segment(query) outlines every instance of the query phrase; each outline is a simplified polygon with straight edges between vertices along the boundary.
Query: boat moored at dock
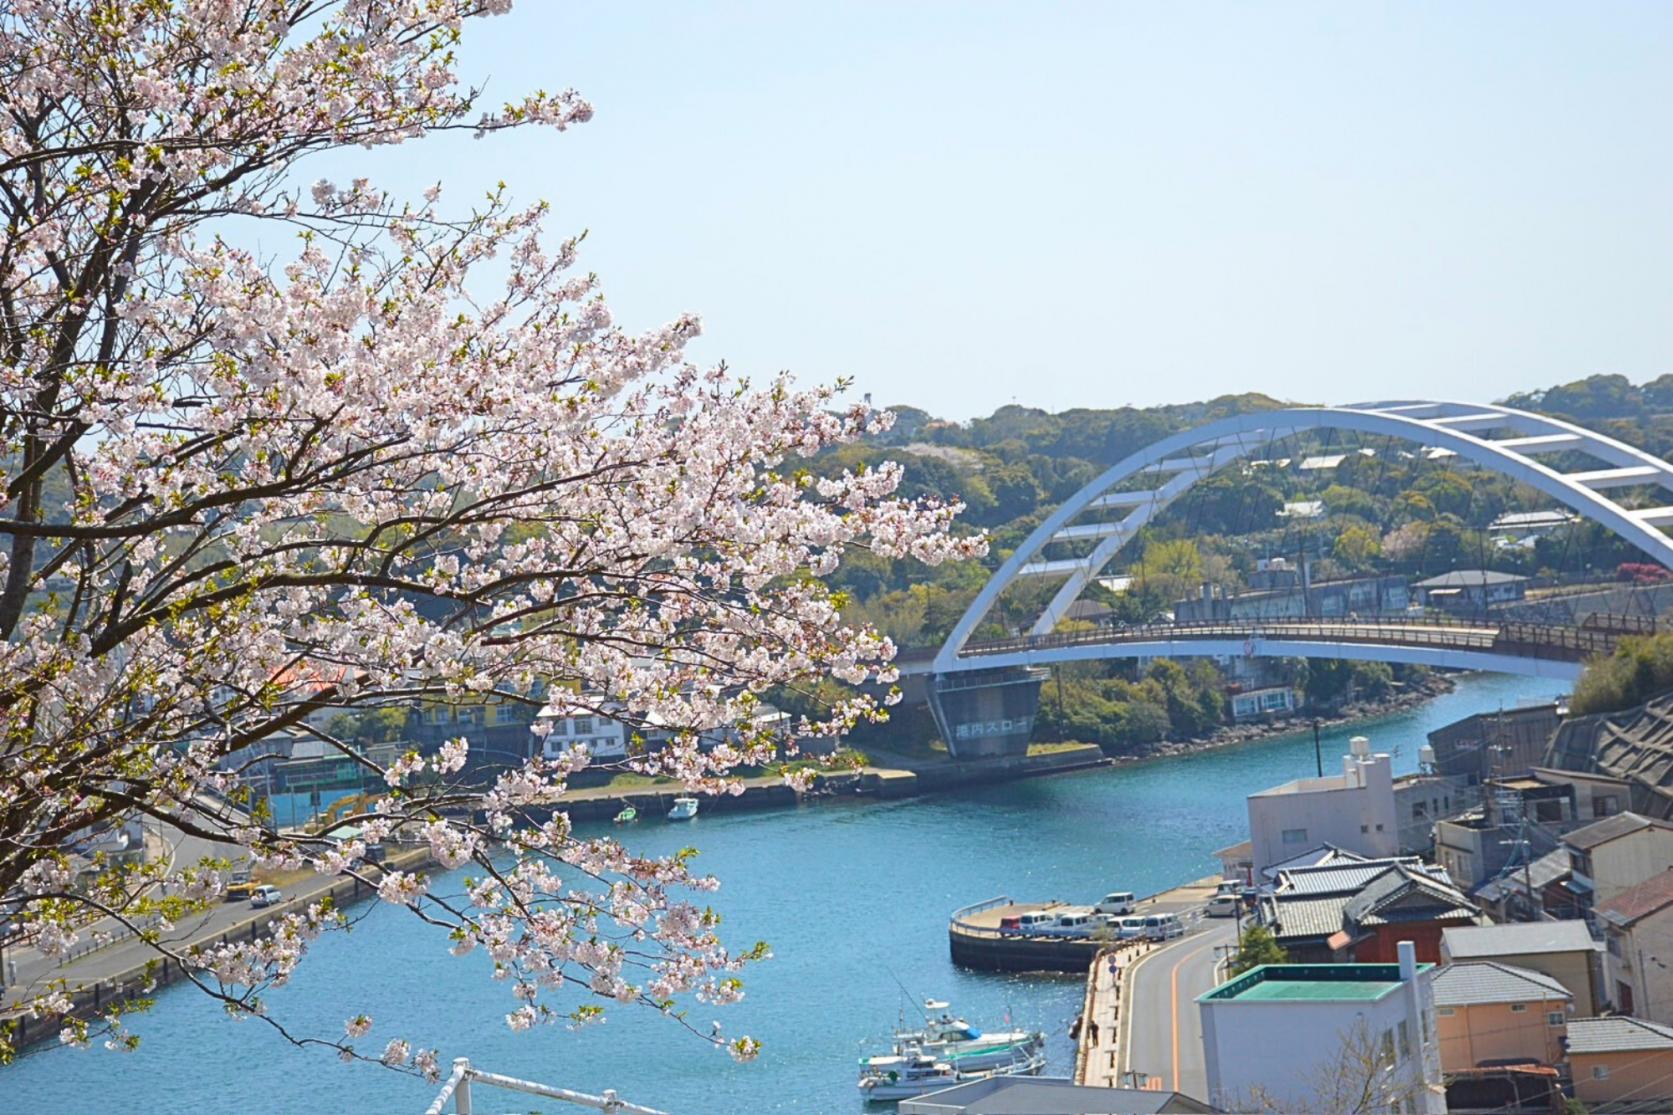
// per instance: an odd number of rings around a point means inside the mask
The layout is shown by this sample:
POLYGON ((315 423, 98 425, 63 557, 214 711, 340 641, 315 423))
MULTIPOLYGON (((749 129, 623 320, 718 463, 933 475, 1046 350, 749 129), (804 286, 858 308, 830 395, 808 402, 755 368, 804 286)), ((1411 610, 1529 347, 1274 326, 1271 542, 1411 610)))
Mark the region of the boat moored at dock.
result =
POLYGON ((1027 1062, 1044 1051, 1044 1032, 1021 1030, 983 1031, 950 1013, 948 1003, 931 999, 924 1002, 925 1020, 919 1029, 897 1029, 895 1036, 895 1052, 914 1048, 948 1063, 961 1072, 981 1071, 1012 1066, 1018 1062, 1027 1062))
POLYGON ((915 1029, 897 1026, 891 1053, 861 1058, 858 1086, 868 1100, 884 1101, 914 1096, 954 1084, 1001 1075, 1029 1075, 1037 1073, 1045 1066, 1045 1035, 1038 1031, 1012 1030, 985 1032, 949 1012, 949 1003, 929 999, 924 1005, 925 1016, 922 1025, 915 1029))
POLYGON ((699 804, 698 799, 691 797, 676 797, 667 815, 668 820, 687 820, 695 818, 698 812, 699 804))

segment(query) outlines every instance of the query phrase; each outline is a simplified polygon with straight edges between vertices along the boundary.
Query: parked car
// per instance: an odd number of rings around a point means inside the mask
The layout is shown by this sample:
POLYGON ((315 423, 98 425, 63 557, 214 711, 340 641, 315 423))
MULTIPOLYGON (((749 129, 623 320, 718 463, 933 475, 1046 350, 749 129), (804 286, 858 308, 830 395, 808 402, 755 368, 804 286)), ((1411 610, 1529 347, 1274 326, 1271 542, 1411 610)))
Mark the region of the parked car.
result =
POLYGON ((1239 897, 1235 894, 1223 893, 1214 895, 1207 903, 1205 910, 1206 915, 1211 917, 1236 916, 1241 905, 1239 897))
POLYGON ((1143 937, 1145 928, 1145 918, 1141 916, 1129 916, 1118 919, 1118 924, 1114 925, 1119 939, 1130 939, 1143 937))
POLYGON ((1021 931, 1021 920, 1020 916, 1006 916, 1001 918, 999 929, 1002 933, 1013 933, 1021 931))
POLYGON ((1040 912, 1033 912, 1020 915, 1016 919, 1018 923, 1017 931, 1026 934, 1037 934, 1057 921, 1056 913, 1040 912))
POLYGON ((1052 924, 1044 927, 1041 931, 1044 935, 1059 937, 1083 937, 1090 936, 1096 926, 1093 913, 1088 910, 1076 910, 1060 914, 1052 924))
POLYGON ((1104 897, 1094 908, 1096 912, 1103 914, 1120 915, 1127 915, 1133 913, 1136 903, 1135 895, 1130 892, 1111 892, 1104 897))
POLYGON ((251 907, 256 908, 262 908, 274 905, 281 901, 283 897, 282 893, 277 887, 267 884, 262 884, 255 887, 251 894, 251 907))
POLYGON ((1182 936, 1184 932, 1184 925, 1178 915, 1173 913, 1147 915, 1144 919, 1143 936, 1148 939, 1165 940, 1182 936))
POLYGON ((1245 884, 1239 880, 1227 879, 1219 882, 1216 887, 1215 896, 1224 895, 1231 895, 1235 897, 1244 889, 1245 884))

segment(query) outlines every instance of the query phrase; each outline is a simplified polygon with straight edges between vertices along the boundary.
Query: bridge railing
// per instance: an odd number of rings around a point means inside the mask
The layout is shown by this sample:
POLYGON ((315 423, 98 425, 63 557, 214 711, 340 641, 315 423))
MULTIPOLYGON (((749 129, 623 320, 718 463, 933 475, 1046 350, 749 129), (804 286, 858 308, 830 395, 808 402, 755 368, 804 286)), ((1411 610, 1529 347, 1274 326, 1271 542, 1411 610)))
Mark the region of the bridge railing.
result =
POLYGON ((1476 622, 1450 617, 1428 615, 1314 618, 1274 618, 1243 620, 1206 620, 1128 625, 1113 625, 968 643, 962 654, 974 657, 1079 646, 1201 638, 1267 638, 1364 644, 1389 642, 1457 649, 1491 650, 1530 656, 1576 660, 1612 652, 1622 635, 1655 631, 1654 621, 1635 617, 1598 616, 1593 623, 1581 627, 1518 622, 1476 622))

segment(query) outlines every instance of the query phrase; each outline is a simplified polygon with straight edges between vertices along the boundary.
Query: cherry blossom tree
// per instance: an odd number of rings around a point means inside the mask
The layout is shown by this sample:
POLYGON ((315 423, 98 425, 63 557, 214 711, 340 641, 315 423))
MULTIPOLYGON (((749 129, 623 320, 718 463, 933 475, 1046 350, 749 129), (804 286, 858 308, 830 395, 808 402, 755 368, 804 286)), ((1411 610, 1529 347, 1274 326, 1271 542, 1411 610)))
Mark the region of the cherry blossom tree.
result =
MULTIPOLYGON (((888 640, 845 623, 822 581, 852 546, 930 563, 980 553, 982 540, 950 532, 957 506, 899 500, 894 466, 815 480, 795 462, 886 425, 888 418, 778 378, 759 386, 685 359, 695 317, 637 336, 615 326, 594 278, 576 270, 577 240, 548 238, 544 205, 518 207, 503 189, 474 208, 450 211, 438 188, 404 199, 366 180, 309 182, 309 156, 420 140, 433 133, 569 128, 589 119, 591 106, 572 90, 489 107, 456 77, 455 51, 471 19, 507 10, 508 0, 12 0, 0 10, 0 535, 0 887, 41 949, 67 954, 97 917, 137 932, 231 1013, 265 1019, 288 1037, 433 1075, 438 1055, 387 1033, 357 1053, 375 1023, 347 1002, 342 1035, 292 1036, 264 1001, 343 914, 322 903, 285 913, 261 940, 189 950, 170 945, 161 930, 220 900, 224 862, 114 869, 78 883, 65 846, 80 834, 135 817, 242 848, 256 866, 352 875, 437 926, 438 949, 487 950, 508 987, 511 1028, 594 1018, 606 1002, 642 1003, 676 1015, 681 1002, 736 1000, 744 953, 723 945, 689 857, 642 858, 608 840, 576 838, 555 802, 586 754, 534 758, 473 786, 464 741, 380 764, 321 726, 325 713, 569 690, 668 736, 631 765, 710 793, 731 787, 727 772, 781 755, 785 741, 748 729, 706 748, 701 737, 749 720, 768 690, 835 676, 856 695, 798 732, 832 732, 879 711, 870 697, 893 681, 888 640), (348 844, 264 824, 239 776, 265 741, 284 731, 317 737, 364 766, 386 791, 344 821, 362 832, 348 844), (439 865, 470 870, 463 894, 431 893, 424 875, 372 862, 368 847, 399 831, 426 842, 439 865)), ((70 997, 47 986, 28 1003, 35 1016, 64 1016, 70 997)), ((64 1038, 83 1043, 98 1024, 66 1017, 64 1038)))

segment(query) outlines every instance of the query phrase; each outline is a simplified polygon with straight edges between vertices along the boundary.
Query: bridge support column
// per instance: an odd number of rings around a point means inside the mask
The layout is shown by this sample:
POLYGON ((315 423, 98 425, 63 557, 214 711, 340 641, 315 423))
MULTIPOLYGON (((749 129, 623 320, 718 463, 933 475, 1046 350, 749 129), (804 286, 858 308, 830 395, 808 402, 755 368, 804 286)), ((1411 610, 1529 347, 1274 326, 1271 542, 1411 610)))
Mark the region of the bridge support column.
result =
POLYGON ((933 675, 926 691, 935 721, 953 759, 967 759, 1025 755, 1039 705, 1040 689, 1049 671, 1031 668, 1008 668, 933 675))

